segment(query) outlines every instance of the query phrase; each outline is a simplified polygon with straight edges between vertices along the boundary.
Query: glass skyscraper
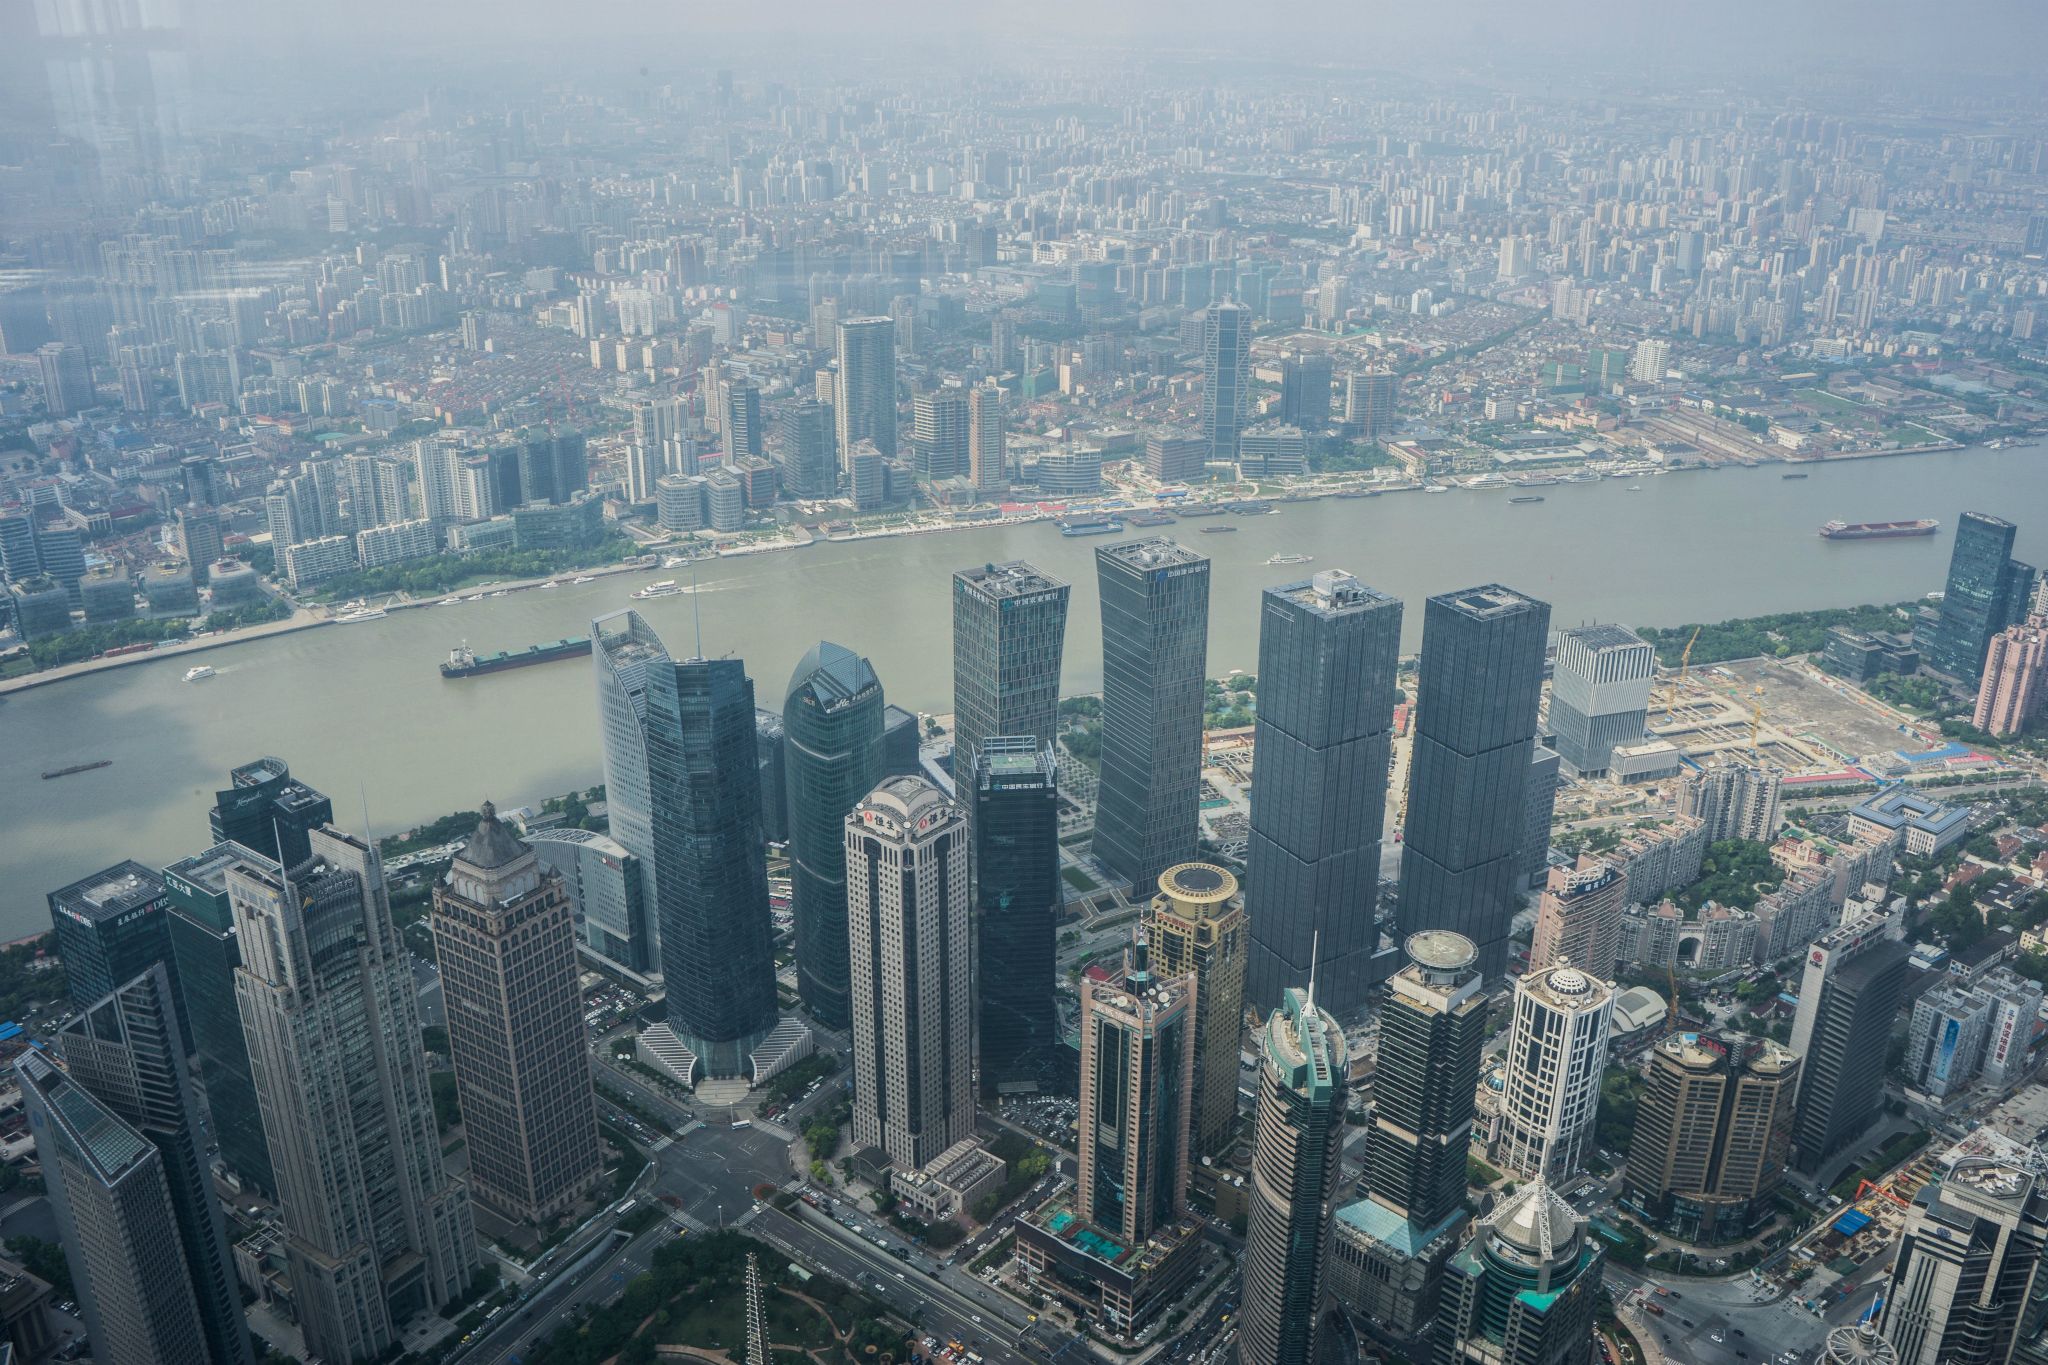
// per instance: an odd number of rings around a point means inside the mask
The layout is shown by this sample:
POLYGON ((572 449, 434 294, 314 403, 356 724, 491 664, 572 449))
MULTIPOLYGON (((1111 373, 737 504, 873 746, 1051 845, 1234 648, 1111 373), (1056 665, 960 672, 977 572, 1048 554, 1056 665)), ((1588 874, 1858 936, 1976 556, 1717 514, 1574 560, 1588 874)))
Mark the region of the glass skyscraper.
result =
POLYGON ((1509 926, 1519 903, 1520 855, 1526 831, 1526 802, 1550 611, 1548 605, 1498 584, 1433 596, 1426 603, 1401 881, 1399 919, 1404 930, 1451 929, 1475 942, 1481 975, 1494 980, 1506 969, 1509 926))
POLYGON ((1056 762, 1050 746, 1029 735, 983 738, 972 785, 980 1043, 980 1085, 984 1094, 1025 1093, 1054 1087, 1058 1038, 1055 999, 1057 917, 1062 903, 1056 762))
POLYGON ((2025 591, 2011 557, 2017 527, 2009 521, 1980 512, 1965 512, 1958 522, 1944 594, 1938 610, 1938 622, 1924 649, 1927 665, 1973 687, 1979 680, 1992 637, 2011 623, 2012 609, 2008 599, 2016 591, 2025 591))
POLYGON ((1250 377, 1249 357, 1253 317, 1250 307, 1227 301, 1211 305, 1203 314, 1204 378, 1201 411, 1201 433, 1208 446, 1207 460, 1213 463, 1235 463, 1248 405, 1250 377))
POLYGON ((597 618, 591 627, 610 835, 637 860, 641 884, 641 919, 627 934, 625 965, 638 972, 652 974, 661 971, 658 914, 658 877, 652 839, 653 815, 648 751, 646 686, 650 671, 669 666, 669 654, 659 637, 636 612, 629 610, 597 618))
POLYGON ((1280 1008, 1287 988, 1306 983, 1314 953, 1320 1007, 1343 1017, 1363 1006, 1378 938, 1375 917, 1403 604, 1339 570, 1266 590, 1261 600, 1255 766, 1247 863, 1251 917, 1246 999, 1261 1010, 1280 1008))
POLYGON ((953 772, 963 793, 974 779, 977 749, 986 736, 1029 736, 1041 747, 1057 739, 1059 688, 1070 586, 1027 563, 1017 561, 956 571, 953 580, 953 642, 955 739, 953 772))
POLYGON ((647 682, 647 733, 664 979, 670 1027, 715 1076, 747 1075, 749 1054, 777 1021, 771 922, 764 863, 754 687, 739 659, 693 659, 649 670, 647 682))
POLYGON ((1163 869, 1194 858, 1197 851, 1203 703, 1207 654, 1210 560, 1163 536, 1098 548, 1097 552, 1104 658, 1100 776, 1093 853, 1108 871, 1132 884, 1133 899, 1150 896, 1163 869))
POLYGON ((799 993, 807 1009, 828 1029, 845 1029, 851 1024, 844 819, 884 776, 882 685, 868 661, 840 645, 820 641, 795 667, 783 710, 790 834, 789 848, 799 993))
POLYGON ((333 821, 332 801, 321 793, 292 778, 287 763, 275 757, 263 757, 230 770, 231 787, 216 793, 215 805, 208 814, 213 843, 235 843, 289 867, 308 857, 310 831, 333 821))
POLYGON ((87 1007, 160 962, 171 972, 174 991, 178 984, 169 935, 168 899, 163 881, 155 871, 130 859, 47 895, 57 950, 65 968, 69 995, 76 1005, 87 1007))

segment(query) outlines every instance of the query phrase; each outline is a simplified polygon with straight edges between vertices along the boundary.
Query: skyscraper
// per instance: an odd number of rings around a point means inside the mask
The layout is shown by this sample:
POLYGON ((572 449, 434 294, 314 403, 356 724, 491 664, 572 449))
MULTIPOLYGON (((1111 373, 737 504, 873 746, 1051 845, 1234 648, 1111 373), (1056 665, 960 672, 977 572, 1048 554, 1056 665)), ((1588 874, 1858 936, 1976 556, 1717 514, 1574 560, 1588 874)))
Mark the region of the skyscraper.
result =
POLYGON ((177 983, 170 942, 167 910, 169 902, 161 876, 151 869, 131 859, 47 894, 58 955, 64 964, 69 997, 80 1007, 89 1006, 161 962, 171 971, 174 991, 177 983))
POLYGON ((177 966, 179 995, 199 1066, 212 1133, 224 1164, 246 1184, 274 1198, 275 1186, 236 999, 235 972, 242 959, 226 887, 227 868, 247 859, 278 875, 276 862, 236 843, 221 843, 166 868, 162 875, 168 898, 169 937, 177 966))
POLYGON ((647 677, 648 752, 663 964, 669 1026, 714 1077, 750 1076, 752 1051, 777 1023, 773 934, 764 862, 761 784, 754 687, 740 659, 694 659, 650 668, 647 677))
POLYGON ((720 423, 729 459, 736 460, 743 456, 758 456, 763 453, 765 433, 762 417, 760 388, 747 378, 736 378, 723 382, 720 394, 721 404, 720 423))
POLYGON ((956 571, 953 580, 953 647, 955 731, 953 772, 963 788, 974 772, 978 747, 985 736, 1030 736, 1038 747, 1053 743, 1058 738, 1058 699, 1070 586, 1021 560, 956 571))
POLYGON ((1346 378, 1345 420, 1347 425, 1355 429, 1362 440, 1375 441, 1392 428, 1397 391, 1397 376, 1389 372, 1361 372, 1349 373, 1346 378))
POLYGON ((2012 622, 2015 613, 2009 599, 2017 584, 2010 560, 2017 529, 2012 522, 1983 512, 1963 512, 1957 527, 1943 598, 1938 609, 1938 621, 1922 648, 1927 665, 1971 687, 1977 686, 1992 638, 2012 622))
POLYGON ((2018 734, 2048 700, 2048 618, 2036 614, 2027 625, 2012 626, 1992 638, 1972 718, 1973 727, 1999 737, 2018 734))
POLYGON ((1203 701, 1207 654, 1210 560, 1166 538, 1154 538, 1099 548, 1096 553, 1103 633, 1103 682, 1100 778, 1093 851, 1104 867, 1132 884, 1134 896, 1149 896, 1161 870, 1193 857, 1197 849, 1203 701))
POLYGON ((2022 1320, 2039 1310, 2044 1244, 2048 1244, 2048 1184, 2039 1170, 1980 1157, 1959 1160, 1944 1178, 1921 1187, 1906 1218, 1883 1307, 1880 1330, 1896 1350, 1898 1365, 2003 1365, 2040 1324, 2022 1320))
POLYGON ((312 832, 310 859, 278 875, 250 863, 229 868, 228 891, 244 956, 235 984, 275 1178, 296 1308, 309 1352, 342 1362, 374 1356, 396 1343, 400 1326, 418 1311, 438 1309, 467 1290, 479 1266, 467 1186, 444 1172, 422 1050, 416 982, 391 916, 381 863, 370 846, 329 826, 312 832))
POLYGON ((1313 1365, 1322 1315, 1324 1238, 1330 1199, 1338 1180, 1346 1110, 1349 1055, 1342 1029, 1315 1008, 1312 985, 1307 993, 1291 987, 1259 1036, 1262 1051, 1250 1190, 1238 1356, 1243 1365, 1313 1365))
POLYGON ((1316 954, 1319 1006, 1341 1018, 1362 1008, 1371 980, 1370 963, 1379 941, 1375 922, 1402 604, 1340 571, 1324 571, 1305 582, 1266 589, 1261 599, 1257 711, 1247 870, 1255 894, 1246 990, 1248 1001, 1262 1009, 1279 1003, 1286 988, 1306 981, 1312 952, 1316 954))
POLYGON ((777 419, 777 432, 785 485, 794 496, 804 499, 823 499, 832 497, 837 490, 838 472, 834 452, 829 408, 810 397, 799 397, 783 407, 777 419))
POLYGON ((1146 921, 1151 957, 1158 971, 1167 976, 1192 976, 1196 982, 1193 1090, 1190 1096, 1192 1153, 1218 1155, 1227 1150, 1235 1133, 1237 1114, 1237 1079, 1244 998, 1246 916, 1236 877, 1222 867, 1192 861, 1173 866, 1161 873, 1146 921))
POLYGON ((1284 358, 1282 366, 1281 403, 1280 420, 1314 436, 1319 434, 1329 425, 1332 395, 1332 359, 1327 353, 1313 354, 1296 353, 1284 358))
POLYGON ((1654 1043, 1627 1155, 1625 1187, 1628 1200, 1689 1243, 1719 1243, 1745 1238, 1768 1214, 1788 1156, 1799 1063, 1788 1050, 1766 1040, 1678 1032, 1654 1043))
POLYGON ((916 474, 920 479, 941 480, 966 475, 970 469, 970 403, 967 389, 948 386, 917 393, 913 399, 913 452, 916 474))
POLYGON ((894 457, 897 449, 895 322, 889 317, 873 316, 841 320, 838 326, 837 349, 839 367, 834 408, 837 424, 836 443, 843 461, 856 444, 864 439, 872 442, 883 457, 894 457))
POLYGON ((981 741, 972 784, 972 831, 981 1089, 985 1095, 1051 1090, 1056 1078, 1057 1023, 1055 995, 1057 921, 1062 903, 1056 762, 1051 747, 1030 736, 990 735, 981 741))
POLYGON ((657 912, 659 891, 653 840, 653 819, 646 690, 649 673, 672 665, 661 639, 636 611, 627 610, 596 618, 591 627, 610 836, 636 858, 642 885, 640 900, 642 920, 628 929, 625 966, 645 974, 659 973, 662 963, 657 912))
POLYGON ((1499 1159, 1517 1174, 1538 1174, 1560 1183, 1583 1169, 1585 1157, 1593 1148, 1593 1132, 1606 1060, 1613 1001, 1613 988, 1575 965, 1559 964, 1514 978, 1512 1019, 1506 1052, 1506 1089, 1499 1159))
POLYGON ((1641 743, 1646 733, 1650 690, 1656 667, 1654 648, 1631 631, 1617 625, 1589 625, 1559 632, 1549 707, 1549 727, 1563 761, 1582 777, 1604 776, 1614 747, 1641 743))
POLYGON ((1888 936, 1883 918, 1846 920, 1809 947, 1790 1044, 1802 1067, 1794 1122, 1792 1167, 1816 1177, 1827 1163, 1865 1131, 1874 1117, 1883 1088, 1890 1030, 1897 1015, 1909 972, 1909 952, 1903 943, 1888 936))
POLYGON ((1435 1313, 1443 1268, 1464 1218, 1467 1166, 1488 1008, 1471 940, 1447 931, 1426 931, 1410 937, 1405 946, 1410 963, 1390 980, 1380 1015, 1380 1050, 1365 1151, 1363 1197, 1337 1211, 1331 1244, 1333 1293, 1350 1309, 1378 1319, 1402 1336, 1418 1335, 1435 1313))
POLYGON ((58 418, 68 417, 97 405, 89 357, 83 347, 53 340, 38 347, 36 354, 45 406, 50 416, 58 418))
MULTIPOLYGON (((198 1313, 209 1360, 225 1365, 251 1361, 251 1352, 220 1212, 205 1171, 200 1117, 185 1072, 169 975, 159 965, 130 981, 65 1024, 56 1035, 56 1049, 71 1077, 158 1151, 181 1251, 188 1291, 198 1313)), ((145 1273, 155 1274, 159 1267, 145 1266, 145 1273)))
POLYGON ((308 857, 308 833, 333 819, 332 802, 327 796, 292 778, 285 760, 266 756, 230 770, 231 787, 216 793, 214 806, 209 812, 209 827, 215 844, 232 842, 290 867, 308 857))
POLYGON ((970 478, 978 493, 998 492, 1007 483, 1008 473, 1006 427, 1000 392, 984 385, 969 390, 969 434, 970 478))
POLYGON ((1617 959, 1624 906, 1627 900, 1627 878, 1618 867, 1591 855, 1582 855, 1576 868, 1551 867, 1539 904, 1529 961, 1531 971, 1567 960, 1598 973, 1612 973, 1617 959))
POLYGON ((1448 1262, 1442 1293, 1442 1309, 1435 1322, 1434 1365, 1588 1365, 1594 1358, 1594 1317, 1605 1256, 1582 1218, 1539 1176, 1481 1219, 1470 1242, 1448 1262))
POLYGON ((920 777, 894 776, 877 785, 845 818, 854 1070, 853 1141, 885 1151, 900 1171, 920 1168, 974 1132, 969 852, 964 812, 920 777))
POLYGON ((160 1361, 213 1361, 183 1250, 161 1151, 39 1051, 29 1050, 16 1059, 14 1067, 55 1219, 96 1360, 113 1365, 159 1365, 160 1361))
POLYGON ((1080 988, 1081 1068, 1077 1208, 1082 1217, 1134 1246, 1184 1210, 1188 1169, 1194 1057, 1194 983, 1191 977, 1158 977, 1151 972, 1142 928, 1129 955, 1123 981, 1111 983, 1084 978, 1080 988))
POLYGON ((441 972, 450 1047, 466 1139, 472 1188, 477 1198, 512 1221, 537 1226, 570 1212, 603 1175, 576 953, 573 908, 559 875, 542 866, 531 849, 497 818, 494 805, 486 800, 477 826, 434 888, 430 921, 441 972))
POLYGON ((821 641, 800 660, 793 674, 783 709, 790 822, 789 854, 799 994, 806 1008, 828 1029, 845 1029, 850 1023, 845 818, 884 775, 882 685, 867 660, 838 645, 821 641))
POLYGON ((1549 605, 1497 584, 1432 597, 1426 602, 1401 880, 1400 918, 1403 929, 1449 928, 1474 940, 1482 974, 1497 978, 1506 968, 1508 930, 1518 903, 1519 859, 1549 616, 1549 605))
POLYGON ((1201 432, 1209 447, 1208 461, 1233 464, 1237 459, 1239 434, 1246 422, 1249 400, 1249 357, 1253 316, 1250 309, 1233 301, 1211 304, 1203 313, 1204 384, 1201 408, 1201 432))

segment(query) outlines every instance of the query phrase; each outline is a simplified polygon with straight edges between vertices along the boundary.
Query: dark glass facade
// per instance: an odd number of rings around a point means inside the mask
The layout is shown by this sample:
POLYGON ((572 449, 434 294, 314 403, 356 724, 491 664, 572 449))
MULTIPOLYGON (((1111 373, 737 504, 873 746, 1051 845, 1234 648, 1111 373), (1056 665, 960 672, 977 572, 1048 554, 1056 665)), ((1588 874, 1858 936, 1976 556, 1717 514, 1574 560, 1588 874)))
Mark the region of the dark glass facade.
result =
POLYGON ((953 644, 955 733, 954 768, 963 790, 975 767, 977 748, 987 736, 1029 736, 1040 746, 1054 743, 1070 586, 1023 561, 960 570, 953 576, 953 644))
POLYGON ((1422 981, 1409 992, 1391 988, 1381 1008, 1380 1052, 1373 1093, 1373 1125, 1368 1129, 1363 1185, 1420 1229, 1433 1228, 1462 1205, 1468 1184, 1466 1167, 1488 1010, 1482 994, 1460 990, 1461 981, 1439 984, 1422 981))
POLYGON ((1903 942, 1887 940, 1873 943, 1827 978, 1806 1053, 1801 1059, 1801 1078, 1793 1125, 1793 1168, 1812 1177, 1864 1132, 1877 1116, 1882 1099, 1890 1031, 1900 1009, 1909 973, 1909 950, 1903 942))
POLYGON ((214 844, 233 842, 289 867, 309 857, 309 832, 333 820, 331 799, 292 778, 287 764, 282 760, 267 756, 231 770, 231 788, 216 793, 215 804, 208 817, 214 844))
POLYGON ((1055 988, 1057 920, 1062 902, 1056 762, 1051 747, 1027 735, 984 737, 974 777, 971 825, 974 843, 981 1089, 985 1095, 1053 1090, 1057 1085, 1055 988))
POLYGON ((2009 567, 2017 527, 2009 521, 1983 513, 1965 512, 1959 520, 1937 624, 1924 652, 1927 665, 1973 687, 1979 680, 1991 639, 2010 622, 2008 598, 2019 575, 2009 567))
MULTIPOLYGON (((178 983, 169 937, 168 896, 159 873, 131 859, 47 895, 57 950, 64 965, 70 998, 81 1007, 89 1006, 154 966, 162 963, 171 974, 174 993, 178 983)), ((189 1028, 185 1030, 186 1049, 190 1050, 189 1028)))
POLYGON ((1280 1007, 1285 989, 1306 984, 1314 952, 1319 1006, 1344 1016, 1364 1007, 1378 935, 1375 921, 1402 604, 1346 574, 1318 574, 1314 580, 1267 589, 1261 598, 1257 720, 1247 868, 1250 941, 1245 1000, 1263 1012, 1280 1007))
POLYGON ((1131 882, 1133 899, 1150 896, 1162 871, 1197 855, 1203 698, 1207 655, 1210 560, 1168 539, 1156 537, 1097 549, 1103 644, 1103 678, 1100 774, 1093 853, 1108 872, 1131 882))
POLYGON ((649 669, 647 680, 647 734, 663 968, 670 1026, 716 1076, 744 1074, 751 1049, 777 1022, 772 935, 764 862, 754 689, 741 661, 695 659, 649 669))
POLYGON ((275 1185, 235 992, 234 973, 242 962, 226 888, 227 867, 238 864, 260 867, 272 878, 282 874, 276 863, 237 844, 226 843, 166 868, 163 877, 169 900, 169 936, 177 968, 180 998, 200 1068, 212 1132, 224 1163, 247 1184, 274 1198, 275 1185))
POLYGON ((806 1008, 827 1028, 844 1029, 850 1025, 850 975, 844 835, 844 817, 884 776, 883 687, 867 660, 838 645, 823 641, 804 656, 792 677, 783 712, 790 835, 789 846, 799 992, 806 1008))
POLYGON ((1506 967, 1509 926, 1520 901, 1521 853, 1527 830, 1526 804, 1550 612, 1548 605, 1503 586, 1491 585, 1431 597, 1426 605, 1401 880, 1399 919, 1405 932, 1446 928, 1471 938, 1478 950, 1478 968, 1487 979, 1498 979, 1506 967))

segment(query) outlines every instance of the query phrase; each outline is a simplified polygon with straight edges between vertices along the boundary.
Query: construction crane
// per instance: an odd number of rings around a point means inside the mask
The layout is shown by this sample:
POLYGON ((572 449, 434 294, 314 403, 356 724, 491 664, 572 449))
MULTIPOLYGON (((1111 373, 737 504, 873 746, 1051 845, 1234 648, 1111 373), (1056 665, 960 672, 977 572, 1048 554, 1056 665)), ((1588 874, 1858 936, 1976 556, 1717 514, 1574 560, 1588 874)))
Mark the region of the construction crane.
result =
POLYGON ((1681 668, 1678 680, 1678 686, 1682 689, 1689 679, 1689 665, 1690 655, 1704 626, 1697 626, 1688 641, 1681 655, 1681 668))

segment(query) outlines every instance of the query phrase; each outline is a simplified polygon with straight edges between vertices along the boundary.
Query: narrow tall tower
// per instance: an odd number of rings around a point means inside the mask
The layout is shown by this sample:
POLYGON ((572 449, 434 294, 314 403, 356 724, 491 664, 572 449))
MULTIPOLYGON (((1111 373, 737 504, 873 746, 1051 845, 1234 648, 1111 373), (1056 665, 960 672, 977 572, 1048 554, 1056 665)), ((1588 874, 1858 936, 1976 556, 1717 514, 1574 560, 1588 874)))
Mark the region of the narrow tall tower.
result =
POLYGON ((1121 982, 1082 981, 1080 1107, 1084 1132, 1079 1147, 1076 1207, 1082 1218, 1135 1246, 1184 1212, 1187 1181, 1194 1051, 1194 978, 1153 976, 1141 927, 1121 982))
POLYGON ((591 631, 610 836, 635 857, 641 882, 640 919, 629 927, 626 966, 650 976, 661 971, 657 871, 653 843, 652 779, 650 774, 646 690, 649 671, 671 664, 661 639, 638 613, 628 610, 595 619, 591 631))
POLYGON ((971 831, 973 840, 980 1081, 984 1095, 1052 1090, 1057 1078, 1058 1024, 1055 993, 1057 919, 1062 902, 1060 864, 1057 769, 1051 747, 1029 736, 989 736, 982 740, 973 782, 971 831))
POLYGON ((1059 690, 1070 585, 1021 560, 960 570, 953 576, 953 646, 956 775, 973 774, 979 746, 989 736, 1029 736, 1041 747, 1057 740, 1059 690))
POLYGON ((1317 1340, 1322 1313, 1324 1245, 1330 1198, 1337 1185, 1347 1097, 1348 1051, 1342 1030, 1315 1007, 1313 981, 1307 992, 1291 988, 1260 1034, 1262 1055, 1244 1273, 1244 1295, 1238 1347, 1241 1365, 1310 1365, 1318 1359, 1317 1340))
POLYGON ((858 442, 869 439, 884 457, 894 457, 897 447, 895 324, 890 317, 863 317, 843 320, 838 324, 838 371, 836 401, 837 445, 843 461, 858 442))
POLYGON ((1191 1097, 1191 1152, 1217 1156, 1227 1149, 1236 1130, 1238 1077, 1244 996, 1244 969, 1247 933, 1244 907, 1235 876, 1223 868, 1204 863, 1182 863, 1162 872, 1146 921, 1153 963, 1167 976, 1192 975, 1196 980, 1194 1085, 1191 1097))
POLYGON ((479 1199, 510 1220, 537 1226, 570 1211, 603 1175, 576 953, 573 907, 559 874, 540 865, 535 852, 497 818, 493 803, 485 801, 480 822, 434 889, 431 926, 441 969, 449 1035, 474 1192, 479 1199))
POLYGON ((1989 1159, 1969 1158, 1958 1162, 1944 1179, 1923 1189, 1908 1213, 1884 1305, 1880 1330, 1896 1349, 1899 1365, 1945 1365, 1949 1362, 1984 1362, 1991 1365, 2013 1359, 2015 1346, 2022 1341, 2022 1319, 2037 1314, 2042 1255, 2048 1240, 2048 1186, 2039 1170, 1989 1159))
POLYGON ((1240 304, 1228 301, 1210 305, 1203 314, 1204 380, 1201 413, 1202 435, 1209 445, 1208 460, 1212 463, 1234 463, 1238 455, 1238 441, 1245 421, 1249 398, 1252 310, 1240 304))
POLYGON ((1513 1016, 1508 1043, 1504 1126, 1499 1152, 1504 1165, 1521 1174, 1540 1174, 1559 1183, 1582 1170, 1587 1153, 1591 1150, 1602 1075, 1605 1067, 1614 993, 1611 985, 1566 962, 1515 979, 1513 1016))

